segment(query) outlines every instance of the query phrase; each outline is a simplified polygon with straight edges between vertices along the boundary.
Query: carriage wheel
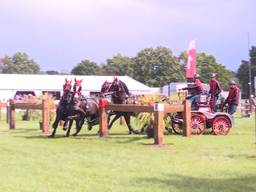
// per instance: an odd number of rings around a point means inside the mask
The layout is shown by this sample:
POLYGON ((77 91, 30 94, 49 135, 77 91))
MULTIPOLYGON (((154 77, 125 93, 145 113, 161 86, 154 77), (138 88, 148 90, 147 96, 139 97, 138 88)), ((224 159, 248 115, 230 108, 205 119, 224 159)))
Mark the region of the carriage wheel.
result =
POLYGON ((199 135, 203 133, 205 129, 206 125, 205 116, 201 114, 193 113, 192 112, 191 118, 191 122, 192 134, 197 135, 199 135))
POLYGON ((145 126, 145 131, 148 139, 149 138, 154 138, 154 126, 151 122, 151 124, 145 126))
POLYGON ((226 135, 228 134, 231 127, 231 123, 229 119, 227 117, 223 116, 217 116, 213 121, 213 126, 212 124, 213 132, 216 135, 226 135))
MULTIPOLYGON (((183 132, 183 125, 182 121, 180 121, 182 118, 183 117, 179 114, 174 115, 176 116, 171 116, 171 126, 173 131, 177 134, 182 134, 183 132)), ((169 132, 171 132, 170 130, 169 132)))
POLYGON ((177 134, 182 134, 183 133, 183 129, 182 124, 179 124, 172 122, 172 127, 173 131, 177 134))

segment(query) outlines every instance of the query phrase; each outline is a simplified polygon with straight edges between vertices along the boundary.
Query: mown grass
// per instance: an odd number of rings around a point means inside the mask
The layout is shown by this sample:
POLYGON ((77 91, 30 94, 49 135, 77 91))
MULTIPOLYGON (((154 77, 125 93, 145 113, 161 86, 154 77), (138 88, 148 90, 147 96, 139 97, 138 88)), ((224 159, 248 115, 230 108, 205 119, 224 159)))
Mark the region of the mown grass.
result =
POLYGON ((169 135, 164 137, 165 145, 161 147, 153 146, 153 139, 148 139, 143 135, 128 135, 127 127, 116 124, 112 129, 109 136, 105 138, 98 137, 96 126, 92 131, 82 130, 79 137, 63 138, 64 132, 59 128, 56 139, 50 139, 43 135, 39 129, 38 121, 25 121, 17 120, 15 130, 10 130, 3 119, 0 123, 0 191, 26 191, 36 192, 61 191, 65 192, 74 191, 124 191, 141 192, 190 191, 224 191, 229 192, 256 191, 256 149, 254 127, 254 117, 241 119, 236 117, 236 125, 227 136, 215 136, 211 135, 195 136, 188 138, 176 135, 169 135))

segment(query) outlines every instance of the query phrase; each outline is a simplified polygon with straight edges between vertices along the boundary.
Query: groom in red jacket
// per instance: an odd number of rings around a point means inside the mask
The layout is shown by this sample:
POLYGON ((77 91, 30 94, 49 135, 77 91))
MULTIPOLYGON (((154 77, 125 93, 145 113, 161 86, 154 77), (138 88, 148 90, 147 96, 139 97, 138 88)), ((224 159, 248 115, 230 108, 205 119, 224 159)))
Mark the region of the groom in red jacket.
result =
POLYGON ((222 90, 221 86, 219 82, 216 78, 216 74, 214 72, 211 76, 210 83, 209 82, 210 88, 209 92, 210 96, 210 106, 212 110, 212 111, 216 111, 216 103, 222 90))
POLYGON ((225 101, 225 104, 228 104, 228 107, 227 112, 231 115, 233 115, 236 111, 237 107, 239 103, 240 97, 240 90, 237 85, 235 81, 230 81, 230 86, 228 96, 225 101))

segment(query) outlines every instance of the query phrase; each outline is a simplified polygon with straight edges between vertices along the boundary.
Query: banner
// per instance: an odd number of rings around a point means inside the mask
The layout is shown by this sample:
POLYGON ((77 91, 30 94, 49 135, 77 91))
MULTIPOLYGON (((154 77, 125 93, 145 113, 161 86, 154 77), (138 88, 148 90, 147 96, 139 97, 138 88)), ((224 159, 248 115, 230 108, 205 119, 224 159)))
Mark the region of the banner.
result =
POLYGON ((189 45, 189 49, 187 53, 188 57, 187 63, 186 66, 186 78, 193 78, 196 73, 196 54, 195 41, 193 40, 194 41, 190 41, 189 45))

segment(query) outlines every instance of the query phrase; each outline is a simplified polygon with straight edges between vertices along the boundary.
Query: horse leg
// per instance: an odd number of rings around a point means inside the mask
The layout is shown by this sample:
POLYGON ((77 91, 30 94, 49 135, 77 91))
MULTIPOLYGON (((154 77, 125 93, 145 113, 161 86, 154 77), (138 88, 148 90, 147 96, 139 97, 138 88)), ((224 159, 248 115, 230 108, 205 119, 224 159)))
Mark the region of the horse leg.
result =
POLYGON ((56 131, 58 126, 58 124, 60 120, 60 119, 56 117, 56 118, 52 126, 53 130, 52 134, 47 137, 52 138, 56 137, 55 136, 56 131))
MULTIPOLYGON (((67 131, 65 137, 69 137, 70 135, 70 131, 73 123, 73 119, 70 119, 68 122, 66 119, 65 123, 67 124, 68 124, 69 121, 69 126, 68 126, 67 131), (66 123, 66 122, 67 122, 67 123, 66 123)), ((65 124, 64 123, 64 125, 65 125, 65 124)), ((66 126, 67 126, 67 125, 66 125, 66 126)))
POLYGON ((129 130, 129 134, 135 133, 133 134, 139 134, 139 132, 134 130, 131 125, 130 122, 130 114, 126 113, 123 114, 123 115, 125 119, 125 121, 127 125, 129 130))
POLYGON ((68 122, 73 119, 65 119, 64 126, 63 124, 63 129, 65 132, 68 128, 68 122))
POLYGON ((56 111, 56 117, 54 123, 52 125, 53 131, 51 135, 48 137, 53 138, 55 137, 55 135, 56 131, 58 127, 58 125, 61 119, 61 109, 58 107, 56 111))
POLYGON ((87 122, 88 122, 88 130, 92 130, 92 127, 97 124, 98 124, 98 119, 97 115, 94 115, 90 116, 90 117, 87 122))
POLYGON ((54 138, 55 136, 55 135, 57 128, 53 128, 53 130, 52 134, 47 137, 51 138, 54 138))
POLYGON ((52 123, 52 128, 56 129, 58 127, 59 119, 56 118, 53 124, 52 123))
POLYGON ((73 135, 73 136, 77 136, 77 135, 81 130, 82 127, 84 123, 84 119, 86 118, 81 118, 83 119, 76 119, 76 131, 73 135))
POLYGON ((109 131, 110 130, 114 122, 121 117, 121 114, 116 114, 116 115, 112 120, 108 126, 109 131))

